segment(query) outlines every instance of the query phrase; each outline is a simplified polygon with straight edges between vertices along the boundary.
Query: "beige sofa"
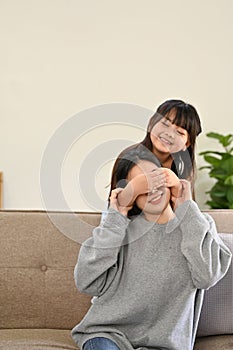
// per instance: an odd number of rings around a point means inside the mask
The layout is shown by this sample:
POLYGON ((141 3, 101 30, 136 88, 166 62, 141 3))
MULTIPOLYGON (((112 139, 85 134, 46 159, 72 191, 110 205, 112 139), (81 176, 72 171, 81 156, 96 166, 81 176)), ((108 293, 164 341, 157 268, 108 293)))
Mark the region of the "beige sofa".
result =
MULTIPOLYGON (((33 211, 0 211, 0 350, 34 350, 77 349, 70 335, 70 329, 80 321, 90 306, 90 298, 78 292, 75 287, 73 279, 73 270, 76 262, 80 244, 90 235, 94 226, 98 225, 100 214, 92 213, 64 213, 33 211)), ((232 266, 225 278, 206 293, 198 334, 194 350, 233 350, 233 318, 232 266)), ((222 237, 232 249, 233 234, 229 234, 233 229, 233 210, 217 210, 209 212, 216 221, 219 233, 229 232, 222 237)))

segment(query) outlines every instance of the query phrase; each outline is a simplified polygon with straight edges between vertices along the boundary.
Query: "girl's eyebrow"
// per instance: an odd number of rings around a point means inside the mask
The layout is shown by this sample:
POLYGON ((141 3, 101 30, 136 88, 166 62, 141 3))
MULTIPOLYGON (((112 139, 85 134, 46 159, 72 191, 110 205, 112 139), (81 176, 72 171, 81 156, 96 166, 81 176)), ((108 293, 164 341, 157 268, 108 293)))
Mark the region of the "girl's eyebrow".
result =
POLYGON ((165 119, 172 123, 172 121, 169 116, 166 116, 165 119))
POLYGON ((186 130, 186 128, 184 126, 178 125, 172 121, 175 119, 175 118, 172 120, 170 119, 168 115, 167 117, 165 117, 170 123, 174 124, 179 128, 186 130))

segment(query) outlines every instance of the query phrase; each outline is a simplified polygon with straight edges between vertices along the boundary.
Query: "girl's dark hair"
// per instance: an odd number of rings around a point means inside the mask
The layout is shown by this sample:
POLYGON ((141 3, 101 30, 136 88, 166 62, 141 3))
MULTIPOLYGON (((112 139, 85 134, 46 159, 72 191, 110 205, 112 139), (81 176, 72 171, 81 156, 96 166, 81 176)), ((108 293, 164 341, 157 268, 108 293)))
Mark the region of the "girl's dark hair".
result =
MULTIPOLYGON (((132 146, 122 151, 115 162, 112 172, 112 176, 111 189, 109 195, 108 202, 110 197, 112 190, 118 187, 124 187, 127 183, 127 177, 129 172, 135 165, 139 163, 140 160, 145 160, 149 161, 153 163, 158 167, 160 167, 160 163, 154 154, 150 151, 143 145, 135 145, 137 146, 132 146)), ((134 215, 137 215, 141 213, 141 209, 138 208, 136 204, 134 204, 132 209, 128 213, 129 218, 134 215)))
POLYGON ((171 99, 166 101, 160 105, 154 115, 150 119, 148 124, 147 131, 145 138, 142 140, 141 144, 145 146, 150 150, 153 151, 153 146, 150 135, 151 131, 156 123, 158 123, 161 119, 165 117, 169 117, 170 112, 174 112, 175 116, 172 123, 185 129, 186 129, 189 135, 189 140, 190 144, 186 151, 180 151, 172 155, 173 159, 172 169, 176 174, 179 178, 190 179, 195 175, 196 166, 195 157, 195 151, 196 137, 202 132, 200 119, 198 114, 195 108, 191 105, 182 101, 182 100, 171 99))
MULTIPOLYGON (((171 168, 179 178, 187 179, 192 181, 192 184, 195 176, 196 165, 195 158, 195 151, 196 137, 202 132, 200 119, 196 109, 191 105, 186 103, 181 100, 172 99, 166 101, 159 106, 154 114, 149 121, 145 138, 139 143, 131 146, 122 151, 116 160, 112 172, 110 194, 112 189, 116 188, 116 183, 120 180, 116 180, 116 173, 118 168, 118 164, 121 158, 131 150, 139 148, 140 149, 148 149, 153 154, 153 147, 150 134, 155 124, 165 117, 169 117, 169 112, 175 112, 175 117, 173 123, 187 130, 189 137, 190 144, 186 151, 182 151, 172 154, 173 160, 171 168)), ((195 199, 195 194, 193 188, 193 199, 195 199)))

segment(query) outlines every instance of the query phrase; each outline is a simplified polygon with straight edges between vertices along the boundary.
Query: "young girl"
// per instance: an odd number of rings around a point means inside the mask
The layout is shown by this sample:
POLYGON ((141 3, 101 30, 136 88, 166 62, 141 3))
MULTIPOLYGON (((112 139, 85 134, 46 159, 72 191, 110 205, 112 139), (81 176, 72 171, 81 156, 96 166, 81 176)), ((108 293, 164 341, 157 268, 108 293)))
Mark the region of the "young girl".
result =
MULTIPOLYGON (((192 184, 193 199, 194 197, 194 184, 196 164, 195 159, 195 150, 196 138, 201 132, 201 124, 199 116, 196 110, 193 106, 182 101, 173 99, 174 100, 168 100, 161 104, 155 113, 150 119, 148 124, 146 136, 139 144, 134 145, 123 151, 124 152, 139 145, 143 145, 155 154, 164 169, 164 175, 171 176, 169 171, 165 169, 171 169, 180 179, 188 179, 192 184)), ((122 152, 117 159, 113 168, 110 193, 115 186, 116 182, 115 174, 118 160, 122 158, 122 152)))
MULTIPOLYGON (((153 189, 149 180, 146 193, 140 194, 131 207, 121 207, 118 202, 118 196, 122 189, 118 188, 113 189, 110 198, 110 205, 105 221, 93 230, 93 236, 82 245, 74 274, 77 288, 82 292, 95 296, 93 303, 85 317, 72 331, 73 340, 84 350, 128 350, 141 349, 192 350, 203 297, 203 290, 209 288, 218 282, 226 273, 231 259, 231 253, 217 235, 215 225, 210 216, 202 214, 191 197, 189 182, 181 179, 182 189, 178 186, 175 214, 170 204, 171 189, 165 186, 153 189)), ((157 169, 158 163, 151 152, 132 149, 120 159, 115 169, 117 182, 127 180, 133 187, 141 182, 133 181, 138 177, 145 177, 157 169)))

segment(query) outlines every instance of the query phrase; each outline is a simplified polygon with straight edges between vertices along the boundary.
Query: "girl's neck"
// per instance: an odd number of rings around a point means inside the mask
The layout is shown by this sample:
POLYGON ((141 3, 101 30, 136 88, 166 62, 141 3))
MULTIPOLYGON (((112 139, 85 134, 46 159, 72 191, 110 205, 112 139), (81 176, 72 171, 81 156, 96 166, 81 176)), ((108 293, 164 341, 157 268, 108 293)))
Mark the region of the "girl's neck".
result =
POLYGON ((153 147, 152 151, 154 154, 159 160, 162 166, 162 167, 171 168, 171 167, 173 160, 173 159, 170 153, 166 153, 160 152, 156 149, 153 147))

